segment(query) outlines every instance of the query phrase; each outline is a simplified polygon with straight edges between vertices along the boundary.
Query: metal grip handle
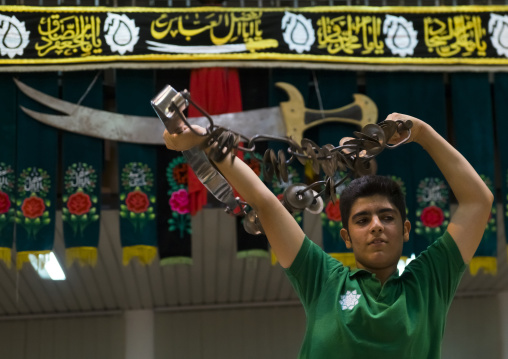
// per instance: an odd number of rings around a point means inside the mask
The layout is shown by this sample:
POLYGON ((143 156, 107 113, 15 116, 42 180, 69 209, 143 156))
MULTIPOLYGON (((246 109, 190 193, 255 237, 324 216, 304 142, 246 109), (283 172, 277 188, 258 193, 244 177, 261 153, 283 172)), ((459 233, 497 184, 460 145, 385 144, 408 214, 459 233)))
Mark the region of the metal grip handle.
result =
MULTIPOLYGON (((184 156, 198 178, 209 191, 219 200, 225 204, 230 210, 234 210, 238 205, 233 191, 231 187, 224 177, 214 168, 203 151, 197 147, 182 152, 184 156)), ((162 91, 151 100, 151 104, 158 116, 165 126, 169 133, 173 134, 183 132, 183 128, 185 123, 182 112, 188 107, 189 102, 183 95, 168 84, 162 91)))
POLYGON ((185 110, 188 106, 188 102, 182 95, 169 85, 167 85, 164 89, 151 100, 151 104, 160 119, 170 134, 180 133, 183 132, 184 124, 183 120, 178 113, 185 110))

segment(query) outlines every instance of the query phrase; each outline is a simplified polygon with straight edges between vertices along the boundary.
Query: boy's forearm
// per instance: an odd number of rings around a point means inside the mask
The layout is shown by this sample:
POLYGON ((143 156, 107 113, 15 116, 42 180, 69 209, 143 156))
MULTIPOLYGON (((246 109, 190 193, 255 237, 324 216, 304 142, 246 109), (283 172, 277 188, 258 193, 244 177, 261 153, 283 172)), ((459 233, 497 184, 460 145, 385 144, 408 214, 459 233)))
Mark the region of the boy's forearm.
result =
POLYGON ((300 248, 304 238, 304 234, 300 227, 293 217, 250 167, 237 157, 232 162, 230 154, 224 160, 215 164, 219 170, 229 182, 249 205, 256 211, 265 233, 281 265, 286 268, 291 265, 300 248))

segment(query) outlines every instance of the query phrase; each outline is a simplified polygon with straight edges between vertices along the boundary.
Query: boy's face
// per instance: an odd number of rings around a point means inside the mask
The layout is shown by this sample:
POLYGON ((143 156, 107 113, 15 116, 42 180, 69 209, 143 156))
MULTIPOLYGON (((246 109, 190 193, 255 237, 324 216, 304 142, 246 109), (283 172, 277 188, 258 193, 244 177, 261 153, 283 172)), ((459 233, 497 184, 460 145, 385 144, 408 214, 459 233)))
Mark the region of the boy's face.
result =
POLYGON ((409 233, 411 226, 409 221, 402 222, 401 214, 395 206, 389 201, 387 197, 380 195, 359 198, 353 203, 348 221, 349 230, 341 229, 341 235, 347 247, 353 250, 356 260, 358 268, 365 269, 371 271, 387 269, 391 267, 396 267, 402 253, 403 242, 409 241, 409 233))

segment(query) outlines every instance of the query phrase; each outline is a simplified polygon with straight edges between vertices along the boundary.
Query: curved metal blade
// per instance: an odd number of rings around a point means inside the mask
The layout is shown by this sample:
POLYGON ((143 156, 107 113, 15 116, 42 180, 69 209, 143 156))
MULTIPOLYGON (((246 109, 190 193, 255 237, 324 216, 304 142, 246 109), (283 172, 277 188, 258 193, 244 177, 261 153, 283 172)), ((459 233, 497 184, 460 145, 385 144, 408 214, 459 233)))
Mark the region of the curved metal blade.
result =
POLYGON ((20 106, 23 111, 31 117, 45 124, 67 131, 79 134, 103 139, 124 142, 143 144, 160 145, 164 144, 162 136, 164 130, 164 126, 157 118, 122 115, 104 111, 96 110, 80 106, 80 107, 73 116, 65 116, 51 115, 37 112, 20 106))
MULTIPOLYGON (((164 143, 162 136, 165 127, 157 117, 151 117, 124 115, 77 105, 45 94, 26 85, 19 81, 15 80, 18 87, 23 93, 32 99, 50 108, 69 115, 64 116, 45 114, 21 107, 24 112, 31 117, 45 124, 64 130, 93 137, 116 141, 144 144, 163 145, 164 143)), ((214 124, 230 129, 249 138, 260 133, 278 136, 286 136, 286 131, 278 107, 261 109, 213 116, 214 124)), ((205 117, 187 118, 191 124, 197 124, 206 127, 210 124, 205 117)))

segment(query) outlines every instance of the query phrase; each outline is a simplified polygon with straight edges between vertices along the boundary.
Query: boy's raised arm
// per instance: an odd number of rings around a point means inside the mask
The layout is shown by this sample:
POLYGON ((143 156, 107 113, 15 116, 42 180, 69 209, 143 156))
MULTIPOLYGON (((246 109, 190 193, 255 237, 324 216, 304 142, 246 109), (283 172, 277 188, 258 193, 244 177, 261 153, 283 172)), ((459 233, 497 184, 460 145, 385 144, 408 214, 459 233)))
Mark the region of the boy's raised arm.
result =
MULTIPOLYGON (((413 124, 411 140, 418 143, 427 151, 441 171, 458 201, 458 207, 451 219, 447 229, 457 244, 465 263, 471 260, 479 245, 489 218, 494 196, 477 173, 467 160, 429 125, 422 121, 413 117, 401 114, 394 113, 388 116, 387 120, 412 120, 413 124)), ((396 134, 390 141, 395 143, 405 136, 396 134)))
MULTIPOLYGON (((287 268, 291 266, 302 244, 305 235, 299 225, 277 198, 265 185, 253 171, 244 162, 237 158, 232 161, 228 155, 221 163, 214 163, 223 175, 242 197, 257 213, 265 233, 278 260, 282 267, 287 268)), ((169 134, 166 130, 163 135, 167 148, 172 150, 183 151, 201 144, 205 139, 196 135, 186 127, 181 134, 169 134)), ((193 128, 204 134, 204 129, 197 127, 193 128)))

